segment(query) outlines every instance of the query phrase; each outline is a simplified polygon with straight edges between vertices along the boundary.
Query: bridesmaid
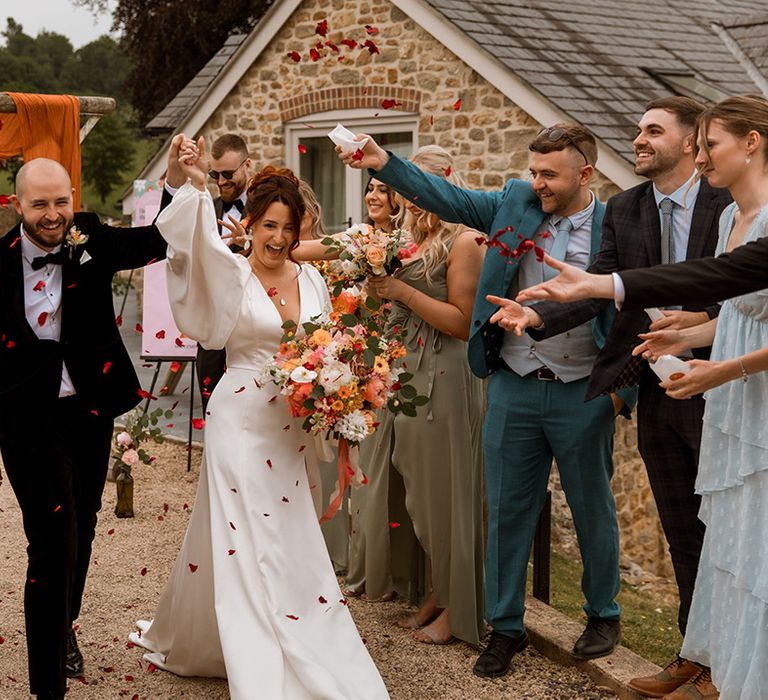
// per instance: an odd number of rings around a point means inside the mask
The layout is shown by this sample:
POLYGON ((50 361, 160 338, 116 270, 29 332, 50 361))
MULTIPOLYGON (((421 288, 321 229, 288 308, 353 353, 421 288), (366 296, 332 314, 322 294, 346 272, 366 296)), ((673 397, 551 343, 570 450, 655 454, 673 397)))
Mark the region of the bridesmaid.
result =
MULTIPOLYGON (((372 599, 386 594, 393 584, 398 592, 422 603, 417 612, 397 624, 414 631, 414 637, 423 643, 446 644, 456 637, 477 646, 483 631, 482 459, 480 438, 484 404, 483 383, 471 374, 467 360, 466 341, 484 249, 476 244, 477 232, 443 221, 408 202, 404 228, 409 229, 418 248, 414 254, 393 276, 370 278, 369 285, 380 297, 393 302, 387 326, 405 329, 406 364, 418 393, 430 397, 415 418, 383 412, 379 429, 361 448, 361 464, 369 479, 364 522, 366 591, 372 599), (413 529, 402 519, 404 511, 411 517, 413 529)), ((411 160, 423 170, 463 186, 450 154, 435 145, 420 148, 411 160)))

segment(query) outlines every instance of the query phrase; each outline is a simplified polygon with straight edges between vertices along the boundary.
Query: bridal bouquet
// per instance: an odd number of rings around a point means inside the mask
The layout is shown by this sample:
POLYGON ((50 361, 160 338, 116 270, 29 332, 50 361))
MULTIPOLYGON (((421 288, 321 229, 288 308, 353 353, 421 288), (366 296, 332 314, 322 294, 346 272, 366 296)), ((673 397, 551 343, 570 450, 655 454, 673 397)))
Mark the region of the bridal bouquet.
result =
POLYGON ((416 247, 407 232, 399 229, 390 233, 366 224, 358 224, 336 236, 323 238, 322 243, 340 254, 338 260, 328 262, 325 272, 335 294, 343 288, 359 282, 370 276, 379 276, 391 274, 401 265, 401 261, 411 256, 416 247))
POLYGON ((326 316, 317 317, 303 324, 303 334, 299 335, 293 320, 283 325, 285 331, 278 352, 264 367, 259 383, 271 381, 279 386, 293 416, 304 418, 303 427, 309 434, 331 436, 339 439, 339 485, 321 522, 330 518, 339 507, 344 489, 354 480, 365 484, 365 477, 353 467, 349 455, 349 446, 356 446, 377 429, 376 410, 385 407, 394 412, 414 416, 417 406, 427 402, 427 397, 417 395, 416 389, 407 383, 412 377, 398 363, 407 353, 399 337, 385 337, 381 332, 381 322, 378 304, 372 298, 365 298, 354 290, 344 290, 333 299, 334 310, 326 316))

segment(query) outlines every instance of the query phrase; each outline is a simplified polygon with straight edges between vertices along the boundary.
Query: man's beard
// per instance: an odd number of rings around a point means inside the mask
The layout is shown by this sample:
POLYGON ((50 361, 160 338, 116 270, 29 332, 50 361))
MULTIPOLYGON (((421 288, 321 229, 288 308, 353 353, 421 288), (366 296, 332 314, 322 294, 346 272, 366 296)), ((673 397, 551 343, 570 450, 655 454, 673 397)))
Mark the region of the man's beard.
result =
POLYGON ((67 220, 62 217, 57 218, 57 222, 64 222, 63 228, 55 234, 42 228, 39 223, 33 224, 22 217, 22 226, 25 234, 38 246, 45 249, 52 249, 63 243, 66 235, 69 231, 74 223, 74 219, 67 220))
POLYGON ((635 174, 641 175, 647 178, 652 179, 667 172, 674 170, 682 157, 682 151, 675 153, 654 151, 654 155, 647 161, 636 162, 634 168, 635 174))

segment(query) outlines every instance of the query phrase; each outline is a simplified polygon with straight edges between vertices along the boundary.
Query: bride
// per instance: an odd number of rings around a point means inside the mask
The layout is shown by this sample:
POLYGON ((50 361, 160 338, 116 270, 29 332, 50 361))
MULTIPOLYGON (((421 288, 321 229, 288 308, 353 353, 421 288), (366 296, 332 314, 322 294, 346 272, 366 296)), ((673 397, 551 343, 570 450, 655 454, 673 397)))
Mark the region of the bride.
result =
POLYGON ((388 699, 388 693, 358 633, 336 579, 320 529, 307 474, 312 442, 273 385, 258 386, 256 379, 263 364, 277 352, 284 322, 292 318, 299 326, 329 306, 328 292, 317 270, 293 262, 290 251, 296 246, 304 209, 296 178, 289 170, 266 167, 250 182, 246 207, 252 238, 252 253, 248 259, 231 253, 219 237, 212 199, 206 188, 205 146, 202 138, 198 144, 186 139, 179 161, 190 181, 179 190, 156 224, 168 244, 168 292, 178 329, 210 348, 227 348, 228 370, 209 399, 204 454, 195 506, 177 559, 152 623, 140 621, 131 641, 149 650, 144 659, 177 675, 227 677, 232 699, 388 699))

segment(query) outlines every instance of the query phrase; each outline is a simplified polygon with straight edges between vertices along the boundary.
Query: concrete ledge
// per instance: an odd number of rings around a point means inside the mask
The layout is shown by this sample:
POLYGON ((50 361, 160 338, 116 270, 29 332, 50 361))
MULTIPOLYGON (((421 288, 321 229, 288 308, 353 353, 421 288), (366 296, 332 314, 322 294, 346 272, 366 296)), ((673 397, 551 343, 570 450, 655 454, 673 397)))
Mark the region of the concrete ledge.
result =
POLYGON ((622 700, 644 700, 641 696, 629 688, 626 684, 631 678, 654 674, 661 670, 660 667, 646 660, 621 645, 609 656, 593 660, 579 660, 572 656, 570 652, 575 641, 583 631, 583 625, 567 617, 553 608, 536 599, 529 596, 526 601, 525 627, 532 643, 541 654, 563 666, 575 666, 584 672, 598 685, 607 688, 622 700))

